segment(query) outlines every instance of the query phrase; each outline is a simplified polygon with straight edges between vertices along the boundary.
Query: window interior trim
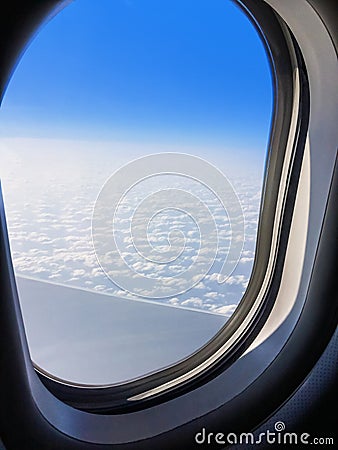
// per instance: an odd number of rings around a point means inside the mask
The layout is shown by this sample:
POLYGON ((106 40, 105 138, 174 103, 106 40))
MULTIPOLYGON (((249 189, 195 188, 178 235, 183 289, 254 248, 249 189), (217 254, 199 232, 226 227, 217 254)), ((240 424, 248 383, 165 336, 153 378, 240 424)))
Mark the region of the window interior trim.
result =
MULTIPOLYGON (((300 137, 306 142, 312 178, 321 171, 326 177, 318 195, 311 190, 311 206, 322 204, 317 222, 312 226, 310 238, 315 238, 305 257, 306 271, 310 279, 304 292, 299 292, 296 313, 292 318, 285 344, 277 340, 282 349, 276 347, 276 339, 289 323, 284 323, 272 333, 270 343, 263 347, 252 348, 210 380, 206 380, 189 392, 181 392, 145 409, 123 414, 95 414, 76 409, 59 400, 39 379, 31 362, 22 320, 11 259, 3 203, 0 209, 1 232, 0 237, 0 282, 3 300, 0 305, 0 327, 3 339, 0 356, 1 366, 6 368, 0 372, 0 388, 3 401, 0 407, 0 431, 5 443, 19 438, 17 428, 26 439, 30 436, 32 444, 28 443, 25 448, 36 448, 35 443, 39 441, 40 448, 48 448, 52 438, 54 448, 73 449, 99 449, 115 444, 126 450, 172 449, 178 444, 183 448, 191 448, 195 433, 203 427, 234 432, 256 426, 293 392, 324 349, 337 324, 337 303, 332 301, 332 296, 336 297, 337 289, 334 267, 337 260, 336 246, 337 240, 337 216, 336 199, 338 180, 337 163, 334 171, 333 163, 336 159, 337 149, 332 150, 332 142, 337 142, 337 113, 328 99, 335 92, 328 76, 333 66, 329 38, 306 0, 298 0, 297 7, 301 13, 295 16, 293 8, 296 2, 287 0, 270 0, 266 2, 250 0, 244 2, 250 10, 256 9, 255 16, 269 4, 286 20, 300 47, 309 75, 311 109, 309 133, 300 137), (264 355, 258 351, 264 351, 265 365, 255 380, 248 380, 247 387, 236 393, 232 390, 227 397, 226 387, 230 388, 228 375, 235 372, 236 367, 246 367, 245 362, 264 355), (330 118, 322 127, 329 137, 321 144, 317 135, 320 122, 319 113, 329 114, 330 118), (307 44, 305 28, 309 25, 317 40, 307 44), (328 151, 326 155, 317 155, 322 146, 328 151), (294 367, 302 361, 302 366, 296 376, 294 367), (256 413, 243 416, 243 409, 256 413), (322 44, 328 50, 321 54, 322 44), (309 345, 313 345, 309 356, 307 350, 309 345), (319 78, 316 70, 320 65, 319 78), (323 161, 318 169, 318 160, 323 161), (267 399, 262 405, 261 398, 267 399)), ((269 169, 274 176, 274 154, 269 154, 269 169)), ((300 188, 290 183, 289 196, 296 195, 300 188)), ((304 166, 304 158, 294 160, 294 166, 304 166)), ((266 196, 274 194, 266 179, 266 196)), ((279 134, 275 128, 272 138, 279 134)), ((281 129, 285 127, 284 116, 281 129)), ((272 318, 274 310, 267 317, 272 318)), ((278 151, 276 158, 282 157, 278 151)))
MULTIPOLYGON (((304 100, 307 80, 300 53, 295 49, 296 45, 288 28, 269 8, 260 6, 255 12, 260 18, 260 26, 254 15, 243 4, 236 2, 250 19, 260 36, 266 49, 271 68, 274 87, 274 105, 266 167, 254 266, 247 290, 235 312, 222 329, 204 346, 193 354, 178 363, 144 377, 124 383, 112 385, 85 385, 67 382, 57 378, 35 365, 36 370, 44 384, 60 399, 75 407, 94 412, 124 412, 139 409, 162 401, 168 396, 178 395, 184 390, 192 388, 216 375, 247 349, 259 331, 272 306, 276 289, 272 284, 278 285, 282 268, 281 263, 276 271, 277 248, 281 247, 278 257, 282 260, 286 250, 287 236, 281 241, 282 223, 284 219, 284 234, 287 235, 290 225, 294 200, 289 199, 288 211, 285 211, 286 198, 289 188, 292 169, 297 151, 297 159, 301 162, 304 145, 300 138, 304 139, 307 127, 307 113, 303 110, 309 106, 304 100), (300 111, 300 98, 304 99, 300 111), (303 119, 299 120, 301 114, 303 119)), ((292 178, 293 187, 298 183, 300 165, 292 178)))

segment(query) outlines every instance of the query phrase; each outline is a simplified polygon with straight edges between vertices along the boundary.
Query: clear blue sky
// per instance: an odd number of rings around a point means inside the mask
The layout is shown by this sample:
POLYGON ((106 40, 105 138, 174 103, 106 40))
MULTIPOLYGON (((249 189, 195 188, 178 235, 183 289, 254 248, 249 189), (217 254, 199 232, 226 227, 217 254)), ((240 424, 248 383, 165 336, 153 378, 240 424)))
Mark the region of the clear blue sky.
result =
POLYGON ((71 138, 140 142, 165 142, 177 145, 195 144, 218 148, 234 148, 261 154, 265 153, 272 111, 272 83, 267 57, 259 37, 247 18, 230 0, 77 0, 72 3, 41 29, 19 63, 10 83, 3 102, 3 109, 0 115, 1 136, 71 138))

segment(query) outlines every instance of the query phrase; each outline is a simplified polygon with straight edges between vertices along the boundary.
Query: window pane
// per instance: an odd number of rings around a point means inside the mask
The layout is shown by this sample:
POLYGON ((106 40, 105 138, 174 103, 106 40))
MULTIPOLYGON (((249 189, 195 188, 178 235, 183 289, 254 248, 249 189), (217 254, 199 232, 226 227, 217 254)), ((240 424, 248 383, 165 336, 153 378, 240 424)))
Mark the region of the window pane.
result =
POLYGON ((33 361, 51 374, 70 381, 92 384, 105 384, 129 380, 175 363, 194 352, 212 338, 234 312, 246 289, 253 266, 265 159, 272 109, 272 85, 267 56, 255 30, 243 13, 231 2, 130 0, 82 1, 72 3, 42 28, 24 54, 10 82, 1 110, 0 169, 13 259, 28 338, 33 361))

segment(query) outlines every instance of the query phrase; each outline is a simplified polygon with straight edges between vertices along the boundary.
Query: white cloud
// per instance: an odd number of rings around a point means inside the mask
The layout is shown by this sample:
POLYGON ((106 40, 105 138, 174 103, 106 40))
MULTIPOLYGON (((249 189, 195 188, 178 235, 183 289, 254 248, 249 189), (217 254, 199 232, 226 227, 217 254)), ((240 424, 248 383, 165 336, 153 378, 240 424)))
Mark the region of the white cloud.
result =
POLYGON ((205 297, 213 299, 219 298, 222 295, 223 297, 223 295, 219 293, 214 291, 212 292, 208 292, 203 296, 205 297))
POLYGON ((190 297, 190 298, 186 300, 181 303, 182 306, 197 307, 201 307, 203 306, 203 302, 201 298, 195 297, 190 297))
POLYGON ((217 308, 216 307, 214 311, 218 313, 226 315, 228 317, 230 317, 233 313, 238 305, 234 304, 232 305, 225 305, 217 308))

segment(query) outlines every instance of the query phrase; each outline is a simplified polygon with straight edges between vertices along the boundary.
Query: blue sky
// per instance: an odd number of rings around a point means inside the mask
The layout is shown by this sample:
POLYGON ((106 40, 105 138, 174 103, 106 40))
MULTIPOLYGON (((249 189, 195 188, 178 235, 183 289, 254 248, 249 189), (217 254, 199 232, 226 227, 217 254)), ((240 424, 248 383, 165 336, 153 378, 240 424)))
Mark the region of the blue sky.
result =
POLYGON ((176 147, 188 145, 204 146, 211 152, 225 149, 238 152, 249 158, 259 159, 261 168, 264 162, 272 109, 272 82, 266 54, 256 31, 242 12, 229 0, 160 0, 79 0, 73 2, 40 30, 20 61, 8 87, 0 117, 0 131, 3 136, 80 139, 166 144, 176 147))

